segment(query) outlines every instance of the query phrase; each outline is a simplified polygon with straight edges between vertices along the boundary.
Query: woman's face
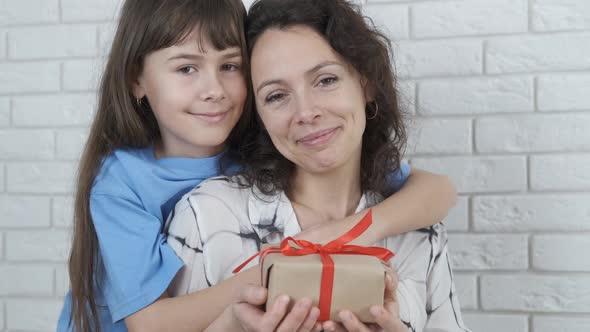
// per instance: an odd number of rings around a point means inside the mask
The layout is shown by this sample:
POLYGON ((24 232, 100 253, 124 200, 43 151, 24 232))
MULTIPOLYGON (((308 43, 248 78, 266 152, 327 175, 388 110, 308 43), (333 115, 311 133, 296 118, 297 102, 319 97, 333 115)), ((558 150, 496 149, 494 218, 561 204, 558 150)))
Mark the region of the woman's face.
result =
POLYGON ((362 137, 365 127, 365 108, 366 102, 365 91, 359 73, 337 54, 323 37, 312 29, 304 26, 294 26, 284 30, 269 29, 260 36, 253 49, 251 63, 253 85, 258 112, 275 146, 282 155, 307 172, 314 173, 326 172, 351 163, 360 163, 362 137))

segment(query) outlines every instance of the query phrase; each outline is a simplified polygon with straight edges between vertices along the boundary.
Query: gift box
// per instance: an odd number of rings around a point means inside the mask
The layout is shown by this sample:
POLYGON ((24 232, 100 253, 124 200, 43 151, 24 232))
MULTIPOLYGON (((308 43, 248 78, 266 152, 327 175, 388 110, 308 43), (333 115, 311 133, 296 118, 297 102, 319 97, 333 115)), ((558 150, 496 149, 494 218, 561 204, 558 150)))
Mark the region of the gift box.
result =
MULTIPOLYGON (((333 321, 339 321, 338 312, 344 309, 351 310, 361 321, 369 323, 375 321, 369 311, 370 307, 374 305, 383 305, 384 299, 385 275, 385 268, 378 258, 370 256, 338 254, 332 254, 331 258, 334 264, 334 275, 331 292, 331 303, 329 311, 329 319, 333 321)), ((312 298, 314 306, 320 306, 321 281, 323 266, 320 254, 301 256, 285 256, 279 253, 268 254, 262 263, 263 279, 263 284, 268 290, 268 300, 266 305, 267 311, 279 295, 286 294, 291 298, 290 309, 299 298, 312 298)), ((327 317, 322 317, 321 321, 325 321, 327 317)))
POLYGON ((372 224, 372 215, 370 209, 366 216, 346 234, 325 245, 321 245, 291 238, 284 239, 279 247, 267 247, 245 262, 233 272, 236 273, 260 254, 261 279, 263 286, 268 288, 267 310, 271 307, 278 296, 285 294, 291 298, 289 310, 300 298, 310 298, 320 310, 319 321, 333 320, 340 321, 338 314, 342 309, 350 310, 362 321, 368 323, 375 322, 369 310, 372 305, 383 305, 386 269, 383 263, 389 261, 394 254, 385 248, 356 246, 347 244, 362 234, 372 224))

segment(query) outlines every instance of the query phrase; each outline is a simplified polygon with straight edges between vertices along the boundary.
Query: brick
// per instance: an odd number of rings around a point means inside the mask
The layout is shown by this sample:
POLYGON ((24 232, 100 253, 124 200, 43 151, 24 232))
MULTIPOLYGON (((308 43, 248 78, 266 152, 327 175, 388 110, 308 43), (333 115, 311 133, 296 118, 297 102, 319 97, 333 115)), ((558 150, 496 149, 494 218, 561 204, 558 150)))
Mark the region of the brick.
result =
POLYGON ((59 7, 58 0, 29 0, 25 1, 19 0, 0 0, 0 27, 3 26, 19 24, 54 23, 58 22, 59 18, 59 7))
POLYGON ((32 62, 28 63, 0 63, 0 94, 26 93, 33 92, 57 92, 60 88, 60 69, 58 63, 46 62, 32 62))
POLYGON ((0 296, 31 295, 51 295, 53 292, 54 279, 53 268, 40 266, 12 266, 2 265, 0 268, 0 296))
POLYGON ((71 193, 73 188, 74 178, 76 171, 76 167, 74 163, 62 162, 41 162, 37 163, 27 162, 21 163, 12 163, 7 165, 7 191, 18 193, 71 193))
POLYGON ((561 34, 541 36, 523 37, 512 37, 488 41, 486 55, 486 73, 499 73, 566 70, 587 69, 590 65, 590 57, 585 56, 590 52, 590 34, 575 34, 561 34), (563 50, 568 50, 568 52, 563 52, 563 50))
POLYGON ((387 35, 393 41, 409 38, 409 20, 408 13, 409 11, 407 6, 394 5, 390 4, 369 4, 362 7, 365 15, 369 16, 377 27, 387 35))
POLYGON ((590 230, 589 215, 590 217, 590 195, 585 194, 573 195, 534 195, 512 196, 478 196, 473 198, 473 207, 474 227, 476 231, 495 232, 507 232, 554 231, 562 230, 573 231, 590 230))
POLYGON ((477 309, 477 276, 472 274, 463 274, 455 273, 454 278, 454 282, 457 296, 461 305, 461 309, 477 309))
POLYGON ((473 0, 469 1, 450 1, 430 3, 418 3, 412 7, 412 30, 415 37, 423 37, 462 36, 471 35, 494 34, 527 32, 528 26, 527 13, 528 9, 527 0, 473 0), (502 19, 490 19, 490 17, 501 17, 502 19))
POLYGON ((437 158, 416 158, 412 159, 412 165, 434 172, 448 175, 453 181, 456 186, 459 193, 489 192, 508 191, 523 191, 526 187, 526 163, 524 157, 439 157, 437 158))
POLYGON ((88 133, 88 129, 71 129, 67 130, 61 130, 57 132, 56 147, 57 145, 57 158, 61 160, 79 160, 85 143, 87 139, 88 133))
POLYGON ((411 81, 398 81, 398 87, 399 91, 398 96, 401 107, 407 114, 412 114, 412 115, 416 114, 416 84, 411 81))
POLYGON ((0 128, 9 126, 10 122, 10 99, 6 98, 0 98, 0 128))
POLYGON ((528 235, 513 235, 509 234, 493 235, 459 234, 451 234, 449 237, 449 250, 453 268, 458 271, 463 270, 524 270, 528 268, 528 235))
POLYGON ((532 112, 534 108, 533 80, 529 78, 517 77, 519 78, 484 78, 453 80, 441 80, 421 82, 418 86, 418 113, 426 115, 453 114, 482 114, 512 112, 532 112))
POLYGON ((2 192, 6 191, 6 186, 5 182, 6 174, 6 169, 4 164, 2 163, 0 163, 0 192, 2 192))
POLYGON ((55 289, 56 293, 55 295, 60 296, 65 296, 67 293, 70 287, 68 269, 67 265, 63 265, 65 266, 60 266, 56 268, 56 285, 55 289))
POLYGON ((540 111, 558 111, 581 110, 590 110, 590 96, 587 92, 590 85, 590 74, 582 74, 580 75, 551 75, 539 77, 537 90, 538 106, 540 111))
POLYGON ((476 150, 483 153, 506 152, 560 152, 582 150, 590 150, 590 114, 535 115, 512 116, 508 117, 481 118, 476 120, 475 133, 476 150))
POLYGON ((53 158, 54 154, 54 133, 50 130, 0 130, 0 158, 6 160, 14 159, 39 160, 44 160, 53 158))
POLYGON ((568 317, 546 316, 534 316, 532 326, 533 324, 533 332, 573 332, 590 331, 590 318, 586 317, 568 317))
POLYGON ((29 230, 25 231, 10 231, 6 232, 6 259, 10 261, 39 261, 58 262, 62 263, 67 261, 71 240, 70 232, 65 230, 58 230, 36 231, 29 230))
POLYGON ((103 65, 99 64, 100 60, 93 59, 95 60, 77 60, 65 61, 63 65, 63 86, 65 91, 96 91, 99 85, 98 78, 103 65))
POLYGON ((446 40, 442 41, 423 41, 401 42, 397 44, 394 50, 394 58, 399 77, 413 77, 411 78, 430 76, 458 76, 472 74, 480 74, 482 71, 482 64, 483 60, 482 47, 480 41, 453 41, 446 40))
POLYGON ((20 127, 73 126, 88 126, 91 122, 93 116, 96 103, 96 98, 95 94, 89 93, 87 94, 73 94, 59 95, 37 96, 29 96, 17 97, 14 99, 13 112, 13 124, 20 127))
POLYGON ((40 330, 44 331, 49 330, 55 331, 57 326, 57 322, 63 304, 61 300, 51 299, 10 299, 6 301, 6 312, 7 314, 6 325, 9 330, 40 330))
POLYGON ((111 24, 106 24, 98 26, 99 42, 99 56, 105 56, 109 54, 111 46, 114 36, 116 29, 115 23, 109 23, 111 24))
POLYGON ((6 34, 4 31, 0 31, 0 59, 4 59, 7 57, 6 46, 6 34))
POLYGON ((408 144, 408 153, 413 154, 439 154, 462 153, 470 153, 472 149, 471 128, 471 119, 435 119, 415 118, 411 126, 408 144))
POLYGON ((563 276, 541 275, 483 275, 481 279, 481 295, 482 307, 486 310, 514 310, 535 312, 539 311, 546 312, 570 312, 575 313, 590 312, 590 276, 563 276))
POLYGON ((117 16, 117 10, 122 1, 118 0, 87 0, 82 2, 77 0, 62 0, 61 6, 62 20, 65 22, 93 21, 108 20, 114 20, 117 16))
POLYGON ((66 196, 64 197, 54 197, 52 201, 52 223, 54 226, 68 228, 72 226, 73 222, 73 218, 74 198, 71 196, 66 196))
POLYGON ((0 220, 0 227, 16 227, 20 228, 41 227, 46 227, 50 226, 50 199, 47 197, 14 195, 0 195, 0 211, 2 211, 2 217, 0 220))
POLYGON ((537 190, 585 190, 590 189, 590 171, 590 154, 579 154, 577 155, 547 155, 531 156, 530 163, 530 176, 531 188, 537 190))
POLYGON ((568 235, 556 234, 549 235, 536 235, 533 237, 532 258, 532 264, 534 268, 542 270, 561 271, 579 271, 590 272, 590 260, 586 255, 580 256, 580 253, 585 253, 590 247, 590 237, 586 235, 566 234, 568 235))
POLYGON ((556 31, 563 30, 590 29, 590 7, 587 0, 532 0, 532 21, 533 29, 537 31, 556 31))
POLYGON ((500 331, 505 332, 529 332, 528 323, 528 317, 525 315, 501 314, 477 313, 464 313, 463 317, 466 324, 472 331, 483 332, 496 332, 500 331))
POLYGON ((449 231, 465 231, 468 229, 469 221, 469 206, 468 197, 464 196, 459 196, 457 200, 457 204, 451 209, 447 217, 445 218, 444 223, 446 227, 449 231))
POLYGON ((69 25, 67 26, 52 26, 20 28, 9 31, 9 57, 13 59, 29 59, 50 58, 73 57, 85 57, 96 56, 97 52, 97 32, 95 26, 77 25, 69 25))

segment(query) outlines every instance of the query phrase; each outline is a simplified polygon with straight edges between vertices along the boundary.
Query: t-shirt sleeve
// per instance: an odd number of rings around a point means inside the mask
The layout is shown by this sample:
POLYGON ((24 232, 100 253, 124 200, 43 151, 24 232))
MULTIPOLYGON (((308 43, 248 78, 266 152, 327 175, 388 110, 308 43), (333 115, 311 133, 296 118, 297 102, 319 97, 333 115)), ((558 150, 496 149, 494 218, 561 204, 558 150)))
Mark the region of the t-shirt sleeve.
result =
POLYGON ((114 323, 119 321, 151 304, 163 294, 183 264, 167 244, 166 239, 162 232, 162 220, 147 212, 140 203, 128 198, 109 195, 92 193, 90 200, 90 208, 95 228, 98 238, 100 255, 104 268, 99 275, 101 281, 100 285, 112 317, 114 323))
POLYGON ((411 168, 409 164, 405 162, 401 162, 399 167, 396 171, 389 174, 387 178, 393 192, 398 191, 405 183, 410 174, 411 168))

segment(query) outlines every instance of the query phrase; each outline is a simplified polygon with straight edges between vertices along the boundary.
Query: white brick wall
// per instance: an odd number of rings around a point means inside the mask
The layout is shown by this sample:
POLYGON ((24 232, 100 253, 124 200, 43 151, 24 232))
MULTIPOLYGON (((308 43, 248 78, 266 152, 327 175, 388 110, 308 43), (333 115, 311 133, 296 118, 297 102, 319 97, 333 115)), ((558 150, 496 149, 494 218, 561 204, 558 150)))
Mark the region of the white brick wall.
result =
MULTIPOLYGON (((590 43, 590 0, 358 0, 367 14, 394 39, 396 67, 401 79, 402 100, 410 113, 408 157, 414 165, 450 175, 461 192, 458 203, 446 220, 451 231, 450 244, 458 291, 468 325, 476 332, 579 332, 590 331, 590 260, 585 256, 590 246, 590 43)), ((63 296, 69 286, 66 267, 72 219, 72 181, 96 101, 96 86, 114 29, 114 19, 121 0, 0 0, 0 331, 53 331, 63 296)))

